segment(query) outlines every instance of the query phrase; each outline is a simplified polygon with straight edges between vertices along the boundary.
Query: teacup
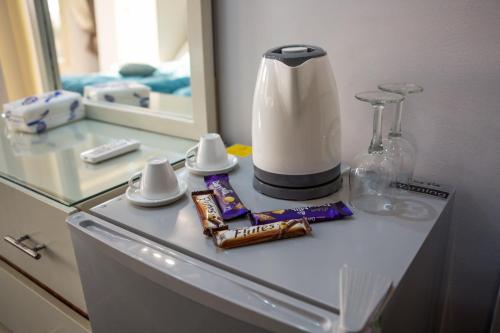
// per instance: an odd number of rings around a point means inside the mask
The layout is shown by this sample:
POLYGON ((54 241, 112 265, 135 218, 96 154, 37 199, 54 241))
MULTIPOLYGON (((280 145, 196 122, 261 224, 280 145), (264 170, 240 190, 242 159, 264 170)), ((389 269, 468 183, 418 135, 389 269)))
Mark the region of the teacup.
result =
POLYGON ((195 166, 200 169, 207 170, 212 170, 225 167, 228 165, 228 155, 224 144, 219 134, 215 133, 209 133, 200 137, 200 140, 198 144, 191 148, 186 153, 186 160, 191 161, 195 160, 195 166))
POLYGON ((162 199, 171 195, 173 195, 179 192, 179 186, 176 174, 173 168, 170 164, 167 158, 155 157, 147 161, 143 170, 135 173, 131 176, 128 182, 130 188, 138 190, 140 195, 145 199, 154 200, 162 199), (133 180, 138 177, 140 177, 140 185, 138 186, 133 180))

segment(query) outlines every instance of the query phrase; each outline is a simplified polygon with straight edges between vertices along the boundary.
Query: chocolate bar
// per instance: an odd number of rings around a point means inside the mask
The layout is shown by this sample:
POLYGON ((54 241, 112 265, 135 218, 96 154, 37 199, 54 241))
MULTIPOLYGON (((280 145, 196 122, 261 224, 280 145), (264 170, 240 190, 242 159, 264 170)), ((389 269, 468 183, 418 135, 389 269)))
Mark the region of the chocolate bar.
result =
POLYGON ((222 216, 224 220, 229 220, 247 214, 249 211, 245 207, 232 187, 229 182, 229 178, 227 174, 217 174, 203 177, 208 188, 213 190, 218 204, 222 212, 222 216))
POLYGON ((265 224, 293 219, 305 218, 310 223, 342 219, 343 218, 352 215, 352 211, 341 201, 319 206, 303 207, 279 210, 257 213, 251 213, 250 217, 252 225, 265 225, 265 224))
POLYGON ((213 235, 213 240, 217 246, 225 249, 248 245, 287 238, 302 236, 310 233, 311 229, 309 224, 306 219, 302 218, 303 219, 296 219, 249 227, 231 230, 216 231, 213 235))
POLYGON ((224 230, 228 229, 228 226, 224 224, 222 216, 218 207, 215 201, 214 195, 212 190, 207 190, 201 191, 192 192, 192 198, 195 204, 203 229, 203 233, 208 236, 211 236, 213 231, 217 231, 224 230))

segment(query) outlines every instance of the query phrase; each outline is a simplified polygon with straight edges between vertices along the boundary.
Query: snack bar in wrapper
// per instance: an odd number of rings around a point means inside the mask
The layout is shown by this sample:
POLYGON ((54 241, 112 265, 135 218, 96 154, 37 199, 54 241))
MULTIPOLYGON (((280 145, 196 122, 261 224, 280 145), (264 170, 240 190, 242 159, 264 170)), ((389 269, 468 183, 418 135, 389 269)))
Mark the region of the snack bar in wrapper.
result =
POLYGON ((305 218, 310 223, 342 219, 342 218, 353 215, 351 211, 343 202, 339 201, 339 202, 319 206, 303 207, 271 211, 258 213, 251 213, 250 216, 252 225, 263 225, 279 221, 284 221, 294 219, 305 218))
POLYGON ((306 219, 302 218, 303 219, 296 219, 249 227, 231 230, 216 231, 213 235, 213 240, 217 246, 225 249, 248 245, 287 238, 302 236, 310 233, 311 229, 306 219))
POLYGON ((202 191, 192 192, 192 198, 195 204, 198 214, 200 218, 203 229, 203 233, 208 236, 211 236, 213 231, 225 230, 228 229, 228 226, 224 224, 222 216, 218 207, 215 201, 214 195, 212 190, 202 191))
POLYGON ((227 174, 218 174, 216 175, 205 176, 204 178, 206 185, 209 189, 213 190, 219 206, 222 212, 222 216, 224 220, 229 220, 243 215, 248 213, 248 209, 246 209, 232 187, 229 182, 229 178, 227 174))

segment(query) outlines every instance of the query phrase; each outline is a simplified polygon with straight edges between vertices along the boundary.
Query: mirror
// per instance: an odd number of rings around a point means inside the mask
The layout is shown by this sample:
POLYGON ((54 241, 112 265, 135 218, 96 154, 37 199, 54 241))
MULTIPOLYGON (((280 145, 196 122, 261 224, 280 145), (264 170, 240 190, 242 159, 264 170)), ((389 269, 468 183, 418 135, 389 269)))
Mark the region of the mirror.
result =
POLYGON ((216 131, 211 21, 211 2, 204 0, 55 0, 35 1, 32 4, 35 21, 34 27, 38 27, 39 45, 49 48, 49 52, 40 52, 48 77, 53 77, 53 86, 45 90, 62 89, 77 92, 84 96, 88 117, 96 119, 163 133, 195 139, 205 132, 216 131))
POLYGON ((191 101, 189 43, 187 37, 187 0, 165 1, 148 0, 144 1, 128 0, 115 1, 111 0, 81 0, 77 1, 57 0, 48 0, 48 4, 55 44, 62 89, 77 92, 94 101, 124 104, 147 108, 151 110, 168 109, 172 103, 177 104, 176 111, 189 117, 191 110, 191 101))

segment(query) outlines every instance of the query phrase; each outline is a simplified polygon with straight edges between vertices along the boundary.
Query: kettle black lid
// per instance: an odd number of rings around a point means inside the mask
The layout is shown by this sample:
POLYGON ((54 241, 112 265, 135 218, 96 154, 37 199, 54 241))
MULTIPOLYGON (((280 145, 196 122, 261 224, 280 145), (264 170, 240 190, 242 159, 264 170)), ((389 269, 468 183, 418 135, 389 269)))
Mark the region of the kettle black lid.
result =
POLYGON ((327 54, 322 48, 316 46, 303 44, 292 44, 273 48, 267 51, 264 55, 265 58, 277 60, 282 62, 289 66, 294 67, 299 65, 312 58, 321 57, 327 54))

